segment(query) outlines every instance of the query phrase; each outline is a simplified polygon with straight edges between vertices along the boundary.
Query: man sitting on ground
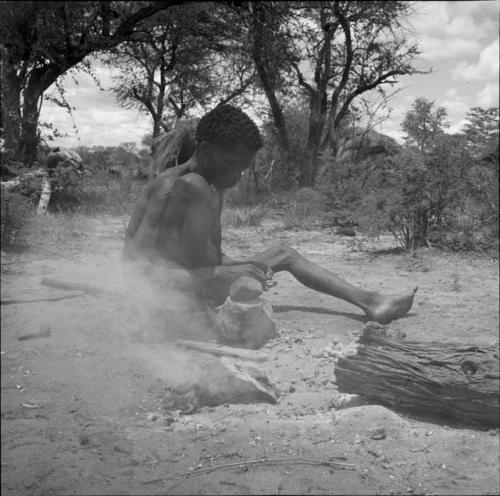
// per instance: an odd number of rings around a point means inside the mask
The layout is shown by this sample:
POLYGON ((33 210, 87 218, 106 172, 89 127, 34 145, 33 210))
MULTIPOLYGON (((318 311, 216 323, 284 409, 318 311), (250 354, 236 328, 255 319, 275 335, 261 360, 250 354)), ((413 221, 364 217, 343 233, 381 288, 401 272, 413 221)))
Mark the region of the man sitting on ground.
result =
POLYGON ((385 324, 406 314, 411 307, 417 287, 399 294, 384 295, 356 287, 304 257, 291 247, 280 245, 239 261, 232 260, 223 253, 221 247, 221 215, 224 191, 236 185, 243 172, 250 166, 256 153, 262 146, 261 136, 255 123, 242 111, 227 104, 218 106, 203 117, 196 128, 197 149, 187 162, 167 170, 149 182, 140 198, 128 225, 123 259, 141 263, 145 274, 155 278, 166 277, 174 281, 179 268, 185 274, 184 283, 192 293, 212 306, 219 305, 226 299, 232 282, 245 275, 262 282, 264 289, 268 287, 273 273, 287 271, 307 287, 346 301, 362 309, 369 319, 385 324))

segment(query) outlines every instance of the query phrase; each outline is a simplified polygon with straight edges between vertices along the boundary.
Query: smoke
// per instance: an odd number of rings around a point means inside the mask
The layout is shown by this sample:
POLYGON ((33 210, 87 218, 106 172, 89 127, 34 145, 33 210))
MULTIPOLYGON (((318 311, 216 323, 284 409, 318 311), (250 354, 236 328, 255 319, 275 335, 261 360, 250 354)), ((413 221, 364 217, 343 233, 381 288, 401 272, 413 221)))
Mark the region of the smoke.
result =
POLYGON ((118 291, 124 296, 117 301, 113 324, 116 338, 121 340, 119 348, 139 371, 145 373, 147 379, 162 399, 164 407, 169 409, 190 410, 186 405, 202 406, 232 402, 275 401, 273 395, 246 371, 227 361, 206 353, 186 349, 176 344, 177 339, 204 341, 213 340, 216 335, 214 329, 215 320, 205 305, 196 298, 192 278, 186 270, 164 264, 110 262, 100 274, 99 280, 105 279, 107 288, 118 291))
POLYGON ((158 264, 153 265, 140 263, 126 263, 124 267, 127 289, 127 300, 130 306, 131 316, 131 324, 136 326, 139 333, 142 332, 144 340, 149 343, 169 342, 178 339, 190 339, 207 340, 215 338, 212 332, 213 325, 207 309, 196 296, 193 286, 194 282, 190 274, 184 269, 158 264))
POLYGON ((126 349, 126 353, 137 363, 138 367, 146 370, 152 378, 157 379, 173 390, 184 391, 195 389, 211 380, 218 365, 218 359, 205 354, 189 351, 175 345, 176 339, 188 339, 200 341, 214 340, 213 324, 207 309, 193 294, 193 280, 187 271, 178 267, 159 264, 154 265, 141 262, 126 262, 118 264, 109 264, 102 275, 106 281, 106 287, 120 292, 123 296, 115 324, 126 349))
POLYGON ((135 358, 139 359, 151 376, 162 381, 167 386, 173 390, 183 392, 194 390, 207 389, 207 383, 213 379, 215 373, 221 366, 218 359, 209 355, 185 350, 179 347, 166 344, 168 345, 137 345, 133 351, 135 358))

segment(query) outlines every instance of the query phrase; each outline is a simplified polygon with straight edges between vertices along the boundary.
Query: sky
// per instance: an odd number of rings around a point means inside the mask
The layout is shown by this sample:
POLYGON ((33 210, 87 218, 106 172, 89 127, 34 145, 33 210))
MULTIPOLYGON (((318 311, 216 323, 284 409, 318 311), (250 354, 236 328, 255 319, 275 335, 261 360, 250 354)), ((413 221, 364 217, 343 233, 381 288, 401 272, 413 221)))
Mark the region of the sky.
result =
MULTIPOLYGON (((404 134, 400 127, 404 116, 416 98, 422 97, 435 102, 436 106, 444 106, 448 112, 449 133, 459 132, 464 125, 466 113, 470 108, 478 106, 483 107, 498 106, 499 94, 499 22, 500 0, 482 1, 422 1, 413 3, 414 13, 406 19, 419 43, 421 53, 415 61, 416 68, 426 71, 432 68, 432 73, 399 77, 399 83, 389 91, 399 90, 390 101, 391 115, 377 126, 377 130, 401 141, 404 134)), ((93 79, 84 73, 78 73, 74 78, 66 77, 64 83, 68 103, 74 107, 73 115, 45 100, 39 120, 52 123, 61 133, 68 133, 67 137, 57 139, 57 144, 68 146, 115 146, 126 141, 140 143, 143 136, 151 131, 150 118, 136 110, 127 110, 119 106, 113 94, 109 89, 118 70, 96 65, 95 73, 105 91, 99 89, 93 79)), ((56 89, 50 87, 47 94, 57 95, 56 89)))

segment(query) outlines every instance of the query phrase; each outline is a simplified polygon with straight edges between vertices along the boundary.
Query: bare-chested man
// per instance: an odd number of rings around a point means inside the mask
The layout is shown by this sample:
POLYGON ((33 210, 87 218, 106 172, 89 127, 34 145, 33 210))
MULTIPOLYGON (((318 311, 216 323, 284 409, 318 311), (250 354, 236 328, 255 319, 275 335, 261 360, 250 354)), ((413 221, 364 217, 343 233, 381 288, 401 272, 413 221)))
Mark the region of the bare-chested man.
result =
POLYGON ((239 261, 232 260, 223 253, 221 247, 221 214, 224 190, 235 186, 243 172, 250 166, 255 155, 262 145, 260 133, 253 121, 243 112, 229 105, 219 105, 200 120, 196 130, 197 147, 193 156, 185 163, 161 173, 147 185, 133 213, 127 231, 123 259, 142 263, 146 273, 157 278, 172 275, 172 281, 179 279, 179 269, 187 275, 183 282, 196 294, 213 306, 221 304, 226 297, 231 283, 242 276, 248 276, 261 282, 265 288, 269 283, 269 276, 276 272, 287 271, 307 287, 346 301, 362 309, 368 318, 384 324, 401 317, 409 311, 417 288, 396 295, 386 295, 356 287, 329 271, 308 260, 291 247, 280 245, 239 261))

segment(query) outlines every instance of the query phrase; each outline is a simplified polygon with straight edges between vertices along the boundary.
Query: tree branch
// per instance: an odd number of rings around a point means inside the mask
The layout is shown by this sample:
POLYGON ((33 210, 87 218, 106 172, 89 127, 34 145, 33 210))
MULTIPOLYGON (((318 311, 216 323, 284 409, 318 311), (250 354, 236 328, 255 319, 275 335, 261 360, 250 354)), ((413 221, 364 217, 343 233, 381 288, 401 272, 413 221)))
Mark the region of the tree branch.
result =
POLYGON ((334 4, 334 12, 338 19, 344 33, 346 46, 346 59, 343 70, 341 80, 334 90, 331 99, 331 105, 323 139, 323 142, 330 135, 334 117, 338 107, 338 103, 341 92, 343 91, 348 81, 353 59, 353 52, 351 32, 349 20, 345 17, 344 13, 340 10, 338 0, 334 4))
POLYGON ((334 121, 334 128, 338 127, 339 123, 346 113, 350 105, 354 99, 361 94, 365 92, 375 88, 381 84, 386 83, 395 83, 398 81, 387 81, 388 78, 398 75, 404 75, 409 72, 402 70, 392 70, 382 75, 371 83, 363 85, 359 87, 354 91, 350 94, 344 102, 334 121))
POLYGON ((241 83, 240 87, 231 92, 227 97, 220 99, 219 104, 225 104, 244 93, 248 87, 252 84, 255 78, 256 77, 252 74, 245 82, 241 83))
POLYGON ((291 66, 295 69, 298 79, 300 85, 308 91, 311 95, 315 95, 316 94, 316 90, 308 83, 305 80, 302 73, 299 68, 298 65, 295 61, 291 61, 291 66))
POLYGON ((140 9, 123 20, 114 33, 110 38, 113 44, 117 44, 125 39, 132 34, 135 26, 143 20, 163 10, 167 10, 170 7, 184 3, 180 0, 167 0, 165 1, 159 1, 140 9))

